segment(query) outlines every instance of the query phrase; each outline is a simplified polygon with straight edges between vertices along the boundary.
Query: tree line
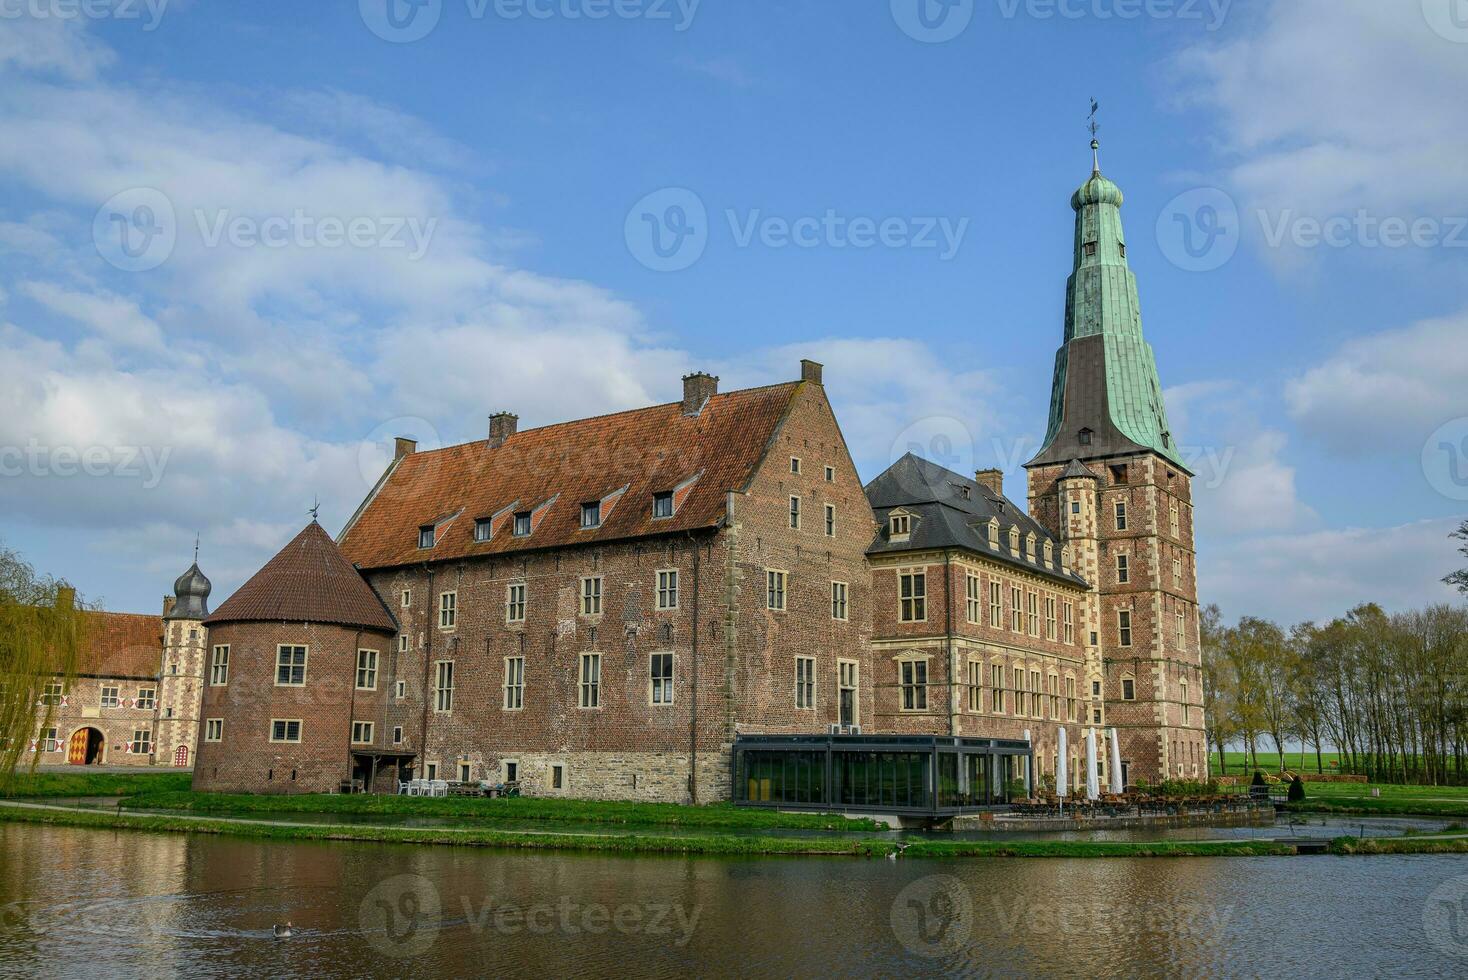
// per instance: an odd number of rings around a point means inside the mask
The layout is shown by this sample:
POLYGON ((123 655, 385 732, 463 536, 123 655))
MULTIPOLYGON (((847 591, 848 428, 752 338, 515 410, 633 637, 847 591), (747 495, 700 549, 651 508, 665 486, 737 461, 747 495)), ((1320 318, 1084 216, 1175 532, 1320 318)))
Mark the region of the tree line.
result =
MULTIPOLYGON (((1374 604, 1365 604, 1326 624, 1303 623, 1287 630, 1267 620, 1246 616, 1233 626, 1224 626, 1218 606, 1209 606, 1202 614, 1203 690, 1208 743, 1223 761, 1225 746, 1242 744, 1255 769, 1259 744, 1274 748, 1283 769, 1285 746, 1296 742, 1314 749, 1316 769, 1324 772, 1323 749, 1331 746, 1339 755, 1339 771, 1364 775, 1373 781, 1433 784, 1468 784, 1468 607, 1443 604, 1390 615, 1374 604)), ((1468 596, 1467 568, 1444 579, 1468 596)), ((1468 543, 1467 520, 1452 536, 1468 543)))

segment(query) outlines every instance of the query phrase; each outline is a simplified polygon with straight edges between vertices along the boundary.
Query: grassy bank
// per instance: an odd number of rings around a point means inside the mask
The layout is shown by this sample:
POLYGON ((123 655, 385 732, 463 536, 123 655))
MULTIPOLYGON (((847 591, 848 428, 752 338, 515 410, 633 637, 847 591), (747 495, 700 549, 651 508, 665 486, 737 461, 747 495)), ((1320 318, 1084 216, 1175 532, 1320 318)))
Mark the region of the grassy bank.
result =
POLYGON ((1307 798, 1304 802, 1287 804, 1290 810, 1300 812, 1334 813, 1346 815, 1468 817, 1468 787, 1436 787, 1339 783, 1306 783, 1307 798), (1380 797, 1372 796, 1372 789, 1380 790, 1380 797))
POLYGON ((184 810, 201 814, 249 813, 278 815, 288 820, 290 815, 304 813, 360 816, 427 817, 451 819, 468 825, 519 822, 542 822, 599 824, 628 827, 669 827, 716 830, 792 829, 859 832, 885 829, 884 825, 867 818, 850 819, 832 814, 782 812, 735 807, 731 804, 689 805, 532 798, 497 799, 315 794, 292 796, 163 792, 129 797, 126 805, 135 809, 184 810))
MULTIPOLYGON (((1219 752, 1210 753, 1212 772, 1222 775, 1250 775, 1257 768, 1269 773, 1277 773, 1280 769, 1280 755, 1276 753, 1257 752, 1257 767, 1248 753, 1231 751, 1224 754, 1225 769, 1220 767, 1219 752)), ((1296 771, 1313 773, 1320 771, 1327 773, 1339 772, 1339 765, 1331 765, 1340 761, 1339 754, 1332 752, 1322 753, 1323 769, 1317 771, 1317 761, 1313 750, 1304 753, 1296 752, 1284 752, 1284 767, 1296 771)))
POLYGON ((189 790, 192 776, 186 772, 80 773, 52 773, 18 774, 0 782, 0 797, 42 798, 47 797, 119 796, 145 793, 169 793, 189 790))
MULTIPOLYGON (((661 854, 886 857, 900 846, 891 840, 811 837, 787 838, 701 834, 682 836, 646 836, 633 832, 603 836, 582 834, 522 833, 484 828, 455 829, 271 824, 210 818, 70 810, 45 810, 0 806, 0 821, 60 826, 137 831, 199 833, 272 840, 379 842, 534 850, 661 854)), ((1290 848, 1261 841, 1192 842, 920 841, 913 842, 903 850, 903 858, 953 859, 982 857, 1061 858, 1207 857, 1285 855, 1290 848)), ((1411 851, 1344 850, 1340 853, 1439 853, 1458 843, 1468 853, 1467 835, 1459 842, 1405 841, 1411 851)))

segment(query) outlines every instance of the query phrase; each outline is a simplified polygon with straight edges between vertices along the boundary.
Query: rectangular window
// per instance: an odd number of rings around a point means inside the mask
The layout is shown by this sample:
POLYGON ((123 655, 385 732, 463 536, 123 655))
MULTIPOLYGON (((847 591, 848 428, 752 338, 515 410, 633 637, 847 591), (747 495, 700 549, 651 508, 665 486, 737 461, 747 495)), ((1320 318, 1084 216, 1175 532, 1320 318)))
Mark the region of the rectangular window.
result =
POLYGON ((504 699, 503 703, 505 710, 518 710, 523 708, 524 688, 524 657, 505 657, 504 699))
POLYGON ((927 661, 903 661, 899 663, 902 702, 902 710, 927 710, 927 661))
POLYGON ((815 657, 796 656, 795 661, 795 706, 799 709, 810 709, 815 707, 815 657))
POLYGON ((527 583, 512 583, 506 586, 506 623, 520 623, 525 621, 526 614, 527 583))
POLYGON ((786 608, 786 595, 787 573, 783 571, 767 570, 767 609, 783 612, 786 608))
POLYGON ((1048 678, 1048 689, 1050 696, 1050 712, 1049 717, 1053 720, 1058 720, 1060 716, 1059 676, 1051 673, 1048 678))
POLYGON ((848 620, 848 584, 843 582, 831 582, 831 613, 833 620, 844 621, 848 620))
POLYGON ((396 699, 401 700, 406 697, 406 682, 403 680, 397 680, 395 684, 395 695, 396 699))
POLYGON ((1057 639, 1057 630, 1056 599, 1052 596, 1047 596, 1045 600, 1045 628, 1046 638, 1052 642, 1057 639))
POLYGON ((650 654, 650 700, 652 705, 671 705, 674 701, 674 655, 670 651, 650 654))
POLYGON ((967 621, 972 624, 980 624, 982 615, 982 599, 980 578, 976 573, 970 572, 966 574, 966 611, 967 621))
POLYGON ((990 626, 996 628, 1002 628, 1002 588, 1000 582, 991 580, 989 586, 990 626))
POLYGON ((926 620, 926 579, 924 571, 899 572, 900 620, 904 622, 918 622, 926 620))
POLYGON ((552 765, 552 788, 558 790, 562 789, 564 785, 564 767, 561 765, 552 765))
POLYGON ((790 472, 797 475, 801 473, 801 459, 793 456, 790 460, 790 472))
POLYGON ((301 720, 272 719, 270 741, 296 743, 301 742, 301 720))
POLYGON ((910 534, 911 522, 910 515, 892 515, 890 519, 890 536, 894 539, 906 538, 910 534))
POLYGON ((1182 720, 1183 725, 1186 726, 1190 723, 1190 706, 1188 700, 1188 685, 1186 680, 1180 680, 1180 696, 1182 720))
POLYGON ((213 743, 221 742, 224 722, 222 718, 215 718, 211 719, 206 719, 205 730, 205 741, 213 743))
POLYGON ((228 681, 229 655, 230 649, 228 645, 217 645, 212 649, 209 682, 210 686, 226 686, 228 681))
POLYGON ((119 688, 114 686, 105 686, 101 688, 100 699, 100 708, 118 708, 120 701, 119 692, 119 688))
POLYGON ((1182 577, 1182 563, 1180 559, 1172 559, 1172 565, 1174 587, 1181 587, 1182 577))
POLYGON ((1128 610, 1118 610, 1118 624, 1120 637, 1119 641, 1121 647, 1130 647, 1132 644, 1132 635, 1131 612, 1128 610))
POLYGON ((599 696, 601 657, 595 653, 587 653, 580 656, 579 707, 585 709, 598 708, 600 704, 599 696))
POLYGON ((1131 677, 1122 678, 1122 698, 1126 701, 1131 701, 1135 699, 1135 682, 1131 677))
POLYGON ((440 594, 439 627, 443 629, 452 629, 456 626, 457 594, 453 590, 440 594))
POLYGON ((529 511, 514 513, 513 520, 513 527, 512 534, 516 537, 528 537, 532 531, 532 515, 529 511))
POLYGON ((436 530, 434 526, 428 525, 420 528, 418 542, 419 549, 430 549, 434 547, 436 535, 436 530))
POLYGON ((1174 538, 1180 538, 1180 513, 1178 504, 1175 500, 1171 505, 1170 510, 1170 527, 1171 533, 1174 538))
POLYGON ((397 726, 393 728, 393 744, 400 745, 404 742, 404 734, 402 726, 397 726))
POLYGON ((828 537, 835 537, 835 507, 831 504, 826 504, 824 508, 825 522, 825 535, 828 537))
POLYGON ((1185 643, 1185 614, 1180 607, 1175 614, 1177 641, 1180 647, 1185 643))
POLYGON ((156 706, 155 689, 147 688, 140 688, 135 703, 135 707, 140 710, 153 710, 156 706))
POLYGON ((580 611, 582 616, 591 616, 600 615, 602 611, 602 589, 603 581, 600 576, 594 577, 585 577, 581 579, 580 602, 580 611))
POLYGON ((1041 717, 1043 712, 1042 702, 1043 698, 1042 679, 1039 671, 1032 671, 1030 675, 1030 714, 1035 717, 1041 717))
POLYGON ((845 728, 859 724, 859 663, 852 661, 838 661, 838 723, 845 728))
POLYGON ((1076 697, 1077 692, 1076 681, 1075 677, 1067 677, 1065 682, 1066 698, 1067 702, 1066 709, 1066 718, 1079 720, 1079 716, 1077 708, 1076 697))
POLYGON ((1016 666, 1012 671, 1012 680, 1014 691, 1014 714, 1023 716, 1026 712, 1027 704, 1025 687, 1026 679, 1025 669, 1016 666))
POLYGON ((374 739, 374 730, 375 726, 373 722, 353 721, 352 728, 351 740, 353 744, 371 744, 374 739))
POLYGON ((406 653, 409 649, 409 638, 407 634, 400 634, 398 638, 398 651, 401 653, 406 653))
POLYGON ((1118 554, 1116 557, 1116 575, 1118 584, 1127 584, 1129 581, 1129 556, 1125 554, 1118 554))
POLYGON ((1003 713, 1004 707, 1003 695, 1004 683, 1004 668, 1002 664, 991 664, 991 709, 994 714, 1003 713))
POLYGON ((801 525, 801 501, 799 496, 791 496, 789 499, 789 525, 791 529, 799 529, 801 525))
POLYGON ((1063 605, 1063 638, 1065 643, 1069 645, 1074 644, 1075 637, 1074 624, 1074 604, 1070 601, 1066 601, 1063 605))
POLYGON ((59 751, 58 733, 56 728, 50 728, 41 730, 39 741, 40 742, 39 749, 44 752, 54 752, 59 751))
POLYGON ((582 503, 580 525, 584 530, 601 526, 601 505, 599 501, 582 503))
POLYGON ((672 518, 674 511, 674 496, 672 492, 660 492, 654 494, 653 503, 653 519, 659 519, 672 518))
POLYGON ((43 705, 50 706, 59 706, 64 695, 64 686, 60 683, 49 683, 44 686, 41 701, 43 705))
POLYGON ((378 651, 374 650, 363 649, 358 651, 356 678, 356 690, 377 690, 378 651))
POLYGON ((679 601, 678 590, 678 570, 659 570, 656 574, 656 596, 657 610, 673 610, 678 608, 679 601))
POLYGON ((1033 591, 1029 591, 1026 596, 1027 610, 1027 619, 1028 635, 1035 637, 1040 636, 1040 626, 1038 600, 1038 594, 1033 591))
POLYGON ((480 518, 475 520, 474 527, 474 540, 477 542, 487 542, 491 540, 492 532, 492 520, 489 518, 480 518))
POLYGON ((1011 586, 1011 632, 1019 633, 1023 632, 1022 589, 1018 586, 1011 586))
POLYGON ((1125 501, 1116 501, 1114 506, 1115 512, 1115 523, 1117 531, 1123 531, 1127 530, 1127 506, 1125 501))
POLYGON ((446 713, 453 711, 454 683, 454 661, 437 661, 435 667, 435 712, 446 713))
POLYGON ((130 747, 132 754, 148 754, 152 753, 151 734, 150 729, 144 728, 135 729, 130 747))
POLYGON ((410 608, 412 604, 412 590, 402 590, 400 598, 400 604, 402 608, 410 608))
POLYGON ((835 468, 831 466, 825 466, 824 473, 825 481, 832 484, 835 480, 835 468))
POLYGON ((982 712, 982 663, 978 661, 968 661, 968 711, 973 712, 982 712))

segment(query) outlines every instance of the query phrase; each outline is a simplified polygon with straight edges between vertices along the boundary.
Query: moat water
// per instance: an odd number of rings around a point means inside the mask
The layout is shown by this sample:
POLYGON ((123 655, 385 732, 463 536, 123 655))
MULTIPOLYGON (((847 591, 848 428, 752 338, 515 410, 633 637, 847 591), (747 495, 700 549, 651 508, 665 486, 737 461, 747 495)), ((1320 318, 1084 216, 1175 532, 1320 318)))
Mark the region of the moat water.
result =
POLYGON ((275 842, 0 824, 0 976, 90 977, 377 976, 928 976, 1468 976, 1468 858, 1453 856, 954 861, 590 856, 353 843, 275 842), (292 922, 291 938, 274 938, 273 924, 292 922))

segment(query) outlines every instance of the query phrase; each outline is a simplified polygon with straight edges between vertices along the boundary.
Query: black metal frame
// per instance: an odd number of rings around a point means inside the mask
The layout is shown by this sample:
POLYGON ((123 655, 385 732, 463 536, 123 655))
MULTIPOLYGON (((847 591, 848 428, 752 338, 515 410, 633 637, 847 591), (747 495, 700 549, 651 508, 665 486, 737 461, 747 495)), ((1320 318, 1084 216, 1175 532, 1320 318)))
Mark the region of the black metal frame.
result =
POLYGON ((985 739, 947 736, 898 735, 739 735, 730 754, 732 796, 736 805, 769 809, 866 812, 931 817, 945 817, 1000 809, 1007 804, 939 806, 939 756, 956 756, 961 780, 966 770, 964 759, 978 755, 991 759, 1019 757, 1027 760, 1027 772, 1034 773, 1033 746, 1026 740, 985 739), (835 761, 838 754, 874 755, 879 753, 926 754, 929 758, 926 774, 926 795, 933 805, 920 807, 889 805, 846 804, 832 799, 835 787, 835 761), (814 803, 769 802, 741 799, 739 780, 741 756, 748 752, 769 752, 782 750, 824 754, 823 801, 814 803))

